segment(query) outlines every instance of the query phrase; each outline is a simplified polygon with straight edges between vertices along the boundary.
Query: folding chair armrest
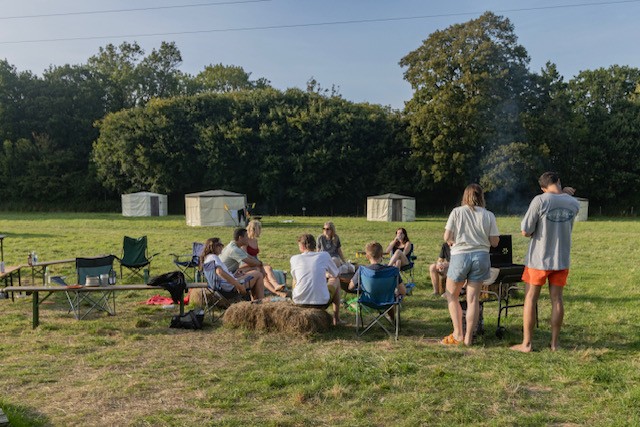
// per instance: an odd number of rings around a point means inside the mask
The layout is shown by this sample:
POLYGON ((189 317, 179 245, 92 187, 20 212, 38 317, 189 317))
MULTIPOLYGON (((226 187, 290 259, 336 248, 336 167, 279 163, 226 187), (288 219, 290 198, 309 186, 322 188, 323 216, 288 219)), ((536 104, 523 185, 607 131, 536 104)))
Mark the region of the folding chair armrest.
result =
POLYGON ((149 260, 151 260, 156 256, 160 254, 161 253, 156 253, 147 258, 147 260, 151 261, 149 260))

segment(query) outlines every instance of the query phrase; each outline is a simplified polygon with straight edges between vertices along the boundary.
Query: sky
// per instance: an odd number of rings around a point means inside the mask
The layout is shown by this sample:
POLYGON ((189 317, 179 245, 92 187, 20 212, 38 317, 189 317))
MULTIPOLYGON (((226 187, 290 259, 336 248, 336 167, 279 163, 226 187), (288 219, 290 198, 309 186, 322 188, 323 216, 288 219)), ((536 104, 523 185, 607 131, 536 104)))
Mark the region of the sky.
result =
POLYGON ((520 42, 530 55, 530 70, 537 72, 550 60, 567 81, 583 70, 592 70, 617 64, 640 68, 640 0, 605 1, 583 0, 470 1, 368 0, 114 0, 0 0, 0 59, 5 59, 20 71, 30 71, 38 75, 51 66, 84 63, 104 45, 137 41, 148 54, 163 41, 174 41, 182 54, 181 71, 195 75, 211 64, 237 65, 251 73, 251 79, 265 77, 277 89, 304 88, 312 77, 325 89, 335 86, 341 96, 351 101, 375 103, 401 110, 412 95, 411 87, 403 78, 403 69, 397 64, 402 57, 419 47, 432 32, 474 19, 487 10, 510 19, 520 42))

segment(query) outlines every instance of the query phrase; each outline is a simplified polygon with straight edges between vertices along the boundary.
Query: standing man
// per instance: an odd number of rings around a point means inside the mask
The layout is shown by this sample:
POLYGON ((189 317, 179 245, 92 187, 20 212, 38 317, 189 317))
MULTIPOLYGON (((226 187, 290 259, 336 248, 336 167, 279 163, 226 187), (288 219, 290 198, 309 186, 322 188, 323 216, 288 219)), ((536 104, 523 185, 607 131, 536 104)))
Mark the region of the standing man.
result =
POLYGON ((532 338, 537 304, 542 287, 548 280, 550 296, 552 305, 551 326, 552 333, 550 346, 552 351, 556 351, 560 345, 558 341, 564 313, 563 302, 563 288, 566 284, 569 272, 571 239, 573 221, 579 209, 579 202, 571 196, 576 192, 572 187, 566 187, 563 191, 558 173, 554 172, 545 172, 538 180, 543 193, 533 199, 521 224, 522 235, 531 239, 525 261, 525 267, 522 279, 526 284, 523 320, 523 342, 510 348, 522 352, 530 352, 532 348, 532 338))

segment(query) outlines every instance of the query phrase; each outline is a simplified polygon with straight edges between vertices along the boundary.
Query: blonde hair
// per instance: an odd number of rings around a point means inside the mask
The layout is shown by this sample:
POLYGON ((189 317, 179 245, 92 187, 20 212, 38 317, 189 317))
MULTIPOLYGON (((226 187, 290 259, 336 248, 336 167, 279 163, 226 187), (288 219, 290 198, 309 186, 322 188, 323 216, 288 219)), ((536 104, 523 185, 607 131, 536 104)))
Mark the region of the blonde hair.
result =
POLYGON ((475 209, 476 206, 485 207, 485 202, 483 190, 481 186, 474 183, 470 184, 465 188, 462 199, 462 205, 468 206, 472 209, 475 209))
POLYGON ((262 228, 260 221, 256 220, 251 220, 247 226, 247 231, 248 237, 253 239, 258 238, 260 237, 262 228))
POLYGON ((325 227, 329 227, 332 232, 331 242, 336 242, 337 237, 336 228, 333 222, 329 221, 327 222, 325 222, 324 225, 325 227))

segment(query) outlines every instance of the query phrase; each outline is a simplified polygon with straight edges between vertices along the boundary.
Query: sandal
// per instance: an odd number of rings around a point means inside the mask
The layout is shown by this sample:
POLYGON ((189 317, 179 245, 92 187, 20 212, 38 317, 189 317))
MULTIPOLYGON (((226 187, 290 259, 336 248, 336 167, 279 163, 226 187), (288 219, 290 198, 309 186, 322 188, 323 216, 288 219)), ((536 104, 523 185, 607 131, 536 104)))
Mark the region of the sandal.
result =
POLYGON ((456 340, 453 335, 453 333, 443 338, 440 343, 444 345, 459 345, 463 342, 462 341, 456 340))

